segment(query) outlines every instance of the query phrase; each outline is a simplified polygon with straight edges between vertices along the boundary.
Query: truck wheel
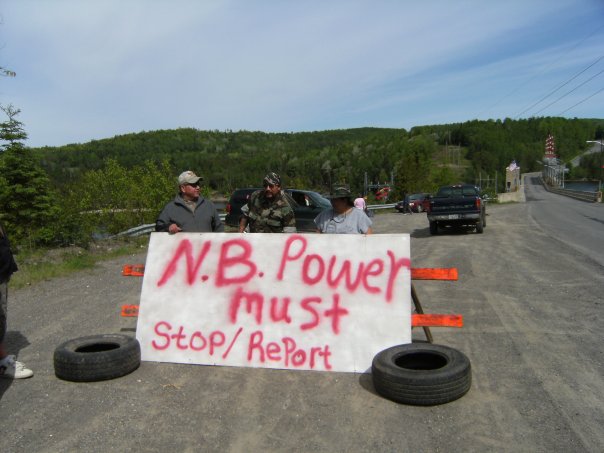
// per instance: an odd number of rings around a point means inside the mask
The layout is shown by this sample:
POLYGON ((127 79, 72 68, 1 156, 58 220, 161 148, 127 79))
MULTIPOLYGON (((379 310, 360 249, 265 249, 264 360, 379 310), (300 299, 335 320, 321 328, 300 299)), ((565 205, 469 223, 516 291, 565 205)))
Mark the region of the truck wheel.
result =
POLYGON ((129 336, 117 334, 103 334, 78 338, 66 341, 57 347, 54 353, 54 362, 55 374, 58 378, 70 381, 85 382, 107 380, 123 376, 133 371, 139 367, 141 358, 140 346, 138 340, 129 336))
POLYGON ((483 222, 482 217, 476 224, 476 233, 481 234, 483 233, 483 222))
POLYGON ((429 222, 430 234, 432 235, 436 235, 438 232, 438 226, 436 221, 431 221, 429 222))
POLYGON ((441 345, 416 343, 395 346, 382 351, 375 356, 372 363, 372 377, 375 389, 377 393, 389 399, 399 403, 425 406, 443 404, 457 399, 467 393, 471 386, 471 367, 469 359, 461 352, 455 349, 441 345))

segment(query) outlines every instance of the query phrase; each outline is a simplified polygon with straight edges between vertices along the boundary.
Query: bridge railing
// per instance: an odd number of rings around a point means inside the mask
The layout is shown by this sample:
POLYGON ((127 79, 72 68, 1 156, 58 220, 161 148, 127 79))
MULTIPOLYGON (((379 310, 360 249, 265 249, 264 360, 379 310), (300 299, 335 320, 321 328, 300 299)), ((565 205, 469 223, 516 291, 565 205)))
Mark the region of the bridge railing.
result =
POLYGON ((568 189, 557 187, 550 185, 541 177, 542 184, 548 191, 580 200, 590 202, 602 202, 602 192, 580 191, 568 189))

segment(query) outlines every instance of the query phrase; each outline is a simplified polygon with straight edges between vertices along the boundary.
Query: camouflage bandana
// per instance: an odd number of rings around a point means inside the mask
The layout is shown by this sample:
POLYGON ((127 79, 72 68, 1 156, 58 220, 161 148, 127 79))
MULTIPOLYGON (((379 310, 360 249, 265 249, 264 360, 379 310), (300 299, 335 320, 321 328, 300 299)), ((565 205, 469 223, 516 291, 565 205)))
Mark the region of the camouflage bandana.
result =
POLYGON ((281 179, 279 175, 273 172, 270 172, 264 177, 263 182, 264 185, 268 184, 281 186, 281 179))
POLYGON ((329 198, 333 199, 336 198, 352 198, 352 194, 348 186, 346 185, 337 185, 333 187, 332 193, 329 198))

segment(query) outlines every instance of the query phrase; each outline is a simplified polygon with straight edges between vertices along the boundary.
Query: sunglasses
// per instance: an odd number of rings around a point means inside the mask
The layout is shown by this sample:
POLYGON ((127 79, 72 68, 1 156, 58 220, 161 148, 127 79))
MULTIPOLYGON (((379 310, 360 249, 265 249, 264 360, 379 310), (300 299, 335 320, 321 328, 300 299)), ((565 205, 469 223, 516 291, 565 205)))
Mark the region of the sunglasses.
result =
POLYGON ((275 187, 277 185, 268 182, 264 182, 263 187, 269 187, 271 189, 275 187))
POLYGON ((194 188, 198 188, 200 187, 199 183, 187 183, 186 186, 189 186, 194 188))

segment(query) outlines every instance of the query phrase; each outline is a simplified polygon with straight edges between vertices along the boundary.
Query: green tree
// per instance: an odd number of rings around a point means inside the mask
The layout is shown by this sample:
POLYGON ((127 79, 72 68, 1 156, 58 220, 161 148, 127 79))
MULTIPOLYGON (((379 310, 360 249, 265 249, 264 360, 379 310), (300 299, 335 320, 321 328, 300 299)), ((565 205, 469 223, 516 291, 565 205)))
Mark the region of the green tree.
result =
POLYGON ((396 190, 400 197, 403 193, 408 193, 421 192, 426 190, 429 183, 431 171, 433 154, 436 150, 436 145, 432 138, 424 136, 415 136, 410 141, 401 159, 397 162, 395 167, 396 181, 396 190))
POLYGON ((439 187, 445 185, 450 185, 459 182, 458 176, 456 174, 451 168, 444 166, 442 167, 433 167, 430 176, 429 184, 423 188, 424 191, 431 192, 436 192, 439 187))
POLYGON ((33 157, 31 153, 24 145, 27 135, 23 128, 23 124, 15 118, 21 111, 11 105, 1 108, 9 119, 0 124, 1 155, 0 164, 0 211, 3 220, 11 229, 15 242, 26 241, 30 246, 41 243, 48 243, 52 241, 52 221, 58 214, 58 210, 55 204, 48 177, 33 157))
MULTIPOLYGON (((76 203, 87 224, 92 223, 97 232, 103 231, 107 233, 114 234, 142 224, 153 223, 162 208, 169 200, 175 196, 177 188, 176 179, 167 160, 158 164, 148 161, 129 169, 121 165, 114 159, 108 159, 104 168, 86 172, 78 183, 74 185, 74 191, 80 195, 76 203)), ((204 193, 207 197, 207 188, 204 193)))

